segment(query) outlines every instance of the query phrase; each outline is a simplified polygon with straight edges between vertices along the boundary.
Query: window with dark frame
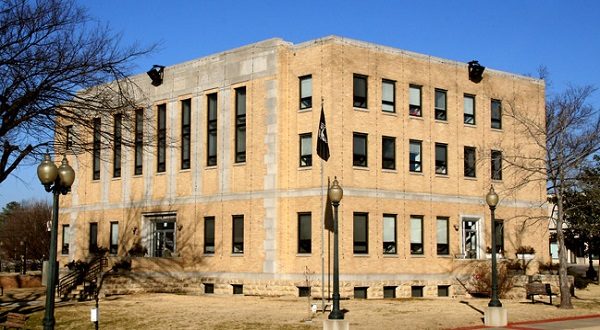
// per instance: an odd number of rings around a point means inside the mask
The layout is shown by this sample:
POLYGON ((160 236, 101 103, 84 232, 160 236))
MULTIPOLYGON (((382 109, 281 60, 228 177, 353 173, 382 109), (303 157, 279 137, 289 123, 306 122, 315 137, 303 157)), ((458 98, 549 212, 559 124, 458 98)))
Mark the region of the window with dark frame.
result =
POLYGON ((300 109, 307 109, 312 108, 312 77, 310 74, 305 76, 299 77, 300 93, 300 106, 299 104, 300 109))
POLYGON ((71 150, 73 146, 73 125, 69 125, 65 127, 65 146, 66 150, 71 150))
POLYGON ((396 214, 383 214, 383 254, 397 254, 397 243, 396 222, 396 214))
POLYGON ((495 219, 495 224, 496 244, 496 253, 503 253, 504 251, 504 221, 501 219, 495 219))
POLYGON ((101 118, 94 118, 93 121, 93 180, 100 180, 100 174, 101 140, 101 118))
POLYGON ((158 173, 166 171, 166 104, 159 104, 157 107, 157 171, 158 173))
POLYGON ((90 253, 94 253, 98 252, 97 233, 98 235, 98 223, 96 222, 91 222, 89 225, 89 242, 88 249, 90 253))
POLYGON ((232 254, 244 254, 244 215, 233 215, 232 218, 232 254))
POLYGON ((298 213, 298 254, 307 254, 312 252, 312 240, 311 217, 311 212, 307 212, 303 213, 298 213))
POLYGON ((114 144, 113 149, 113 177, 118 178, 116 177, 121 177, 122 147, 122 114, 117 114, 114 116, 113 139, 114 144))
POLYGON ((382 139, 382 169, 388 169, 392 170, 396 169, 396 163, 395 150, 396 152, 395 141, 396 141, 395 137, 391 137, 383 136, 382 139))
POLYGON ((353 135, 353 166, 364 167, 368 167, 367 148, 367 134, 362 133, 358 133, 354 132, 353 135))
POLYGON ((362 108, 367 109, 367 97, 368 93, 367 76, 355 74, 353 78, 353 106, 357 108, 362 108))
POLYGON ((383 289, 383 298, 386 299, 391 299, 396 298, 396 290, 397 286, 384 286, 383 289))
POLYGON ((217 93, 207 95, 207 166, 213 166, 217 165, 217 93))
POLYGON ((424 286, 411 286, 411 297, 423 297, 424 286))
POLYGON ((447 297, 449 296, 449 292, 450 286, 448 285, 438 285, 438 297, 447 297))
POLYGON ((235 89, 236 120, 235 125, 235 163, 241 163, 246 162, 246 86, 235 89))
POLYGON ((232 284, 232 286, 233 294, 238 295, 238 294, 241 295, 243 294, 243 284, 232 284))
POLYGON ((446 121, 447 119, 447 91, 445 90, 439 89, 435 89, 435 119, 438 120, 446 121))
POLYGON ((149 216, 151 229, 150 235, 151 239, 150 256, 154 257, 167 258, 173 257, 177 253, 176 238, 176 218, 175 214, 167 214, 163 215, 149 216))
POLYGON ((410 216, 410 249, 412 255, 424 255, 423 232, 423 216, 410 216))
POLYGON ((502 152, 497 150, 492 150, 491 153, 491 178, 494 180, 502 180, 502 152))
POLYGON ((368 254, 368 213, 363 213, 355 212, 353 215, 353 254, 368 254))
POLYGON ((491 102, 491 128, 498 129, 502 129, 502 110, 501 101, 499 100, 492 99, 491 102))
POLYGON ((464 149, 464 176, 466 177, 470 177, 475 178, 476 176, 476 148, 474 147, 465 146, 464 149))
POLYGON ((367 295, 368 287, 354 287, 354 299, 367 299, 367 295))
POLYGON ((449 255, 449 217, 437 217, 436 221, 437 233, 436 232, 437 240, 437 255, 449 255))
POLYGON ((415 85, 410 85, 409 88, 409 115, 412 116, 422 117, 421 94, 421 86, 415 85))
POLYGON ((447 148, 447 144, 440 143, 436 143, 435 146, 435 172, 436 174, 447 175, 448 173, 448 169, 447 148))
POLYGON ((475 96, 473 95, 465 94, 464 97, 464 122, 465 124, 474 125, 476 124, 475 101, 475 96))
POLYGON ((69 254, 70 240, 70 226, 68 225, 62 225, 62 245, 61 254, 65 255, 69 254))
POLYGON ((383 79, 382 82, 382 111, 386 112, 395 113, 395 81, 391 80, 383 79))
POLYGON ((204 293, 207 294, 214 294, 214 283, 203 283, 204 287, 204 293))
POLYGON ((143 171, 143 116, 143 109, 137 109, 135 112, 135 147, 134 154, 135 152, 134 159, 134 175, 141 175, 143 171))
POLYGON ((208 216, 204 218, 204 254, 215 254, 215 216, 208 216))
POLYGON ((181 101, 181 144, 181 169, 190 169, 191 165, 191 99, 186 99, 181 101))
POLYGON ((309 286, 298 286, 298 297, 310 297, 311 295, 311 287, 309 286))
POLYGON ((422 142, 417 140, 409 140, 409 172, 422 172, 422 142))
POLYGON ((300 142, 300 148, 299 153, 300 151, 299 166, 302 167, 308 167, 312 166, 312 133, 307 133, 303 134, 300 134, 299 138, 300 142))
POLYGON ((110 236, 109 253, 113 255, 115 255, 118 253, 119 237, 118 222, 110 222, 110 236))

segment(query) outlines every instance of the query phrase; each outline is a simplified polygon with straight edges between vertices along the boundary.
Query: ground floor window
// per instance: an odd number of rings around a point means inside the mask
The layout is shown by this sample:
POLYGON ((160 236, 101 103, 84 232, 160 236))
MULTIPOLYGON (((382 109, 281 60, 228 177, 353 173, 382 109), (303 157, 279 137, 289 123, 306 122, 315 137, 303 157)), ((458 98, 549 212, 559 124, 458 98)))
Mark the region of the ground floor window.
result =
POLYGON ((146 216, 144 226, 146 242, 146 246, 148 247, 149 255, 152 257, 172 257, 176 252, 176 214, 167 214, 165 215, 160 215, 146 216))
POLYGON ((477 259, 479 254, 479 244, 478 219, 470 218, 464 218, 462 222, 462 246, 465 258, 470 259, 477 259))
POLYGON ((70 229, 69 225, 63 225, 62 228, 62 249, 61 253, 64 254, 69 254, 70 238, 70 229))
POLYGON ((118 226, 118 222, 111 222, 110 225, 110 238, 109 253, 115 256, 118 252, 118 239, 119 235, 118 226))

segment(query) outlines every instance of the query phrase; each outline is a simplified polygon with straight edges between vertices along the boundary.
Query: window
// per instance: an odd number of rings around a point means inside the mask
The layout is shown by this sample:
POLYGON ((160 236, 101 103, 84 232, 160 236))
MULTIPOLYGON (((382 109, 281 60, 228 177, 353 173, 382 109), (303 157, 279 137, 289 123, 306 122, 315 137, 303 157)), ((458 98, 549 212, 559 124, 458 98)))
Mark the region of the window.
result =
POLYGON ((395 113, 395 81, 383 79, 382 84, 382 111, 386 112, 395 113))
POLYGON ((312 77, 311 75, 307 75, 299 78, 300 84, 300 109, 307 109, 312 107, 312 77))
POLYGON ((150 219, 152 245, 150 249, 150 255, 153 257, 172 257, 175 252, 176 254, 176 220, 174 215, 163 215, 159 216, 155 216, 150 219))
POLYGON ((158 127, 157 136, 157 172, 166 172, 166 104, 160 104, 157 108, 157 129, 158 127))
POLYGON ((478 223, 477 219, 463 219, 462 224, 463 235, 462 240, 462 246, 465 259, 474 259, 478 258, 478 245, 479 240, 478 227, 478 223))
POLYGON ((237 254, 244 254, 244 215, 234 215, 232 218, 232 253, 237 254))
POLYGON ((353 106, 359 108, 367 108, 367 77, 362 75, 356 75, 355 73, 353 80, 353 106))
POLYGON ((496 252, 501 254, 504 250, 504 221, 500 219, 496 219, 495 222, 496 245, 496 252))
POLYGON ((396 168, 395 157, 395 137, 390 137, 382 136, 382 169, 389 169, 393 170, 396 168))
POLYGON ((300 134, 300 156, 299 167, 308 167, 312 166, 312 133, 307 133, 303 134, 300 134))
POLYGON ((424 255, 423 234, 423 216, 410 216, 410 244, 411 254, 416 255, 424 255))
POLYGON ((409 166, 409 170, 412 172, 422 172, 421 141, 415 140, 410 140, 409 143, 409 159, 410 161, 409 166))
POLYGON ((73 145, 73 125, 69 125, 65 127, 65 133, 66 137, 65 138, 65 144, 66 150, 71 150, 73 145))
POLYGON ((143 168, 143 109, 137 109, 135 113, 135 144, 134 167, 134 175, 141 175, 143 168))
POLYGON ((367 134, 361 133, 353 133, 353 166, 367 167, 367 134))
POLYGON ((94 118, 93 121, 93 180, 100 180, 100 163, 101 149, 100 151, 101 145, 101 118, 94 118))
POLYGON ((97 238, 98 230, 98 224, 97 222, 93 222, 89 224, 89 243, 88 248, 90 253, 96 253, 98 250, 97 238))
POLYGON ((416 116, 421 117, 422 115, 421 102, 421 86, 411 85, 409 87, 409 114, 412 116, 416 116))
POLYGON ((396 215, 390 214, 383 214, 383 254, 397 254, 397 250, 396 221, 396 215))
POLYGON ((449 255, 449 217, 437 217, 437 255, 449 255))
POLYGON ((70 236, 70 230, 69 225, 63 225, 62 228, 62 249, 61 253, 64 254, 69 254, 70 236))
POLYGON ((446 175, 448 174, 447 159, 447 144, 437 143, 435 145, 435 173, 438 174, 446 175))
POLYGON ((501 129, 502 127, 502 112, 501 101, 492 99, 491 102, 491 127, 497 129, 501 129))
POLYGON ((235 93, 236 97, 235 101, 236 109, 235 136, 235 162, 237 163, 246 162, 246 87, 240 87, 235 89, 235 93))
POLYGON ((411 286, 411 297, 423 297, 423 292, 424 286, 411 286))
POLYGON ((383 289, 383 295, 384 299, 387 298, 396 298, 396 290, 397 286, 384 286, 383 289))
POLYGON ((116 177, 121 177, 121 163, 122 141, 122 115, 117 113, 114 117, 114 123, 113 138, 114 142, 113 153, 113 177, 118 178, 116 177))
POLYGON ((111 222, 110 225, 110 236, 109 253, 115 255, 118 253, 118 248, 119 242, 118 237, 119 239, 119 231, 118 222, 111 222))
POLYGON ((204 254, 215 254, 215 217, 211 216, 204 217, 204 254))
POLYGON ((464 149, 464 176, 467 177, 476 177, 476 149, 475 147, 471 147, 465 146, 464 149))
POLYGON ((447 119, 447 91, 445 90, 439 89, 435 89, 435 119, 437 120, 441 120, 446 121, 447 119))
POLYGON ((438 285, 438 296, 441 297, 448 297, 449 295, 449 290, 450 286, 448 285, 438 285))
POLYGON ((475 120, 475 96, 473 95, 469 95, 465 94, 464 97, 464 123, 466 124, 475 125, 476 121, 475 120))
POLYGON ((492 150, 491 153, 491 176, 493 180, 502 180, 502 152, 497 150, 492 150))
POLYGON ((312 235, 311 226, 311 213, 298 213, 298 253, 311 253, 311 233, 312 235))
POLYGON ((207 95, 207 100, 208 104, 207 119, 207 166, 213 166, 217 165, 217 93, 207 95))
POLYGON ((311 287, 309 286, 298 286, 298 296, 301 297, 310 297, 311 295, 311 287))
POLYGON ((191 106, 191 99, 181 100, 181 111, 182 109, 181 118, 182 118, 181 125, 181 139, 182 143, 181 148, 181 169, 189 169, 191 165, 191 106))
POLYGON ((204 287, 204 293, 207 294, 213 294, 214 292, 214 283, 203 283, 204 287))
POLYGON ((243 285, 241 284, 232 284, 233 295, 234 294, 239 295, 243 294, 243 285))
POLYGON ((357 299, 367 299, 367 293, 368 287, 354 287, 354 298, 357 299))
POLYGON ((368 213, 354 213, 353 222, 353 250, 354 254, 368 254, 368 213))

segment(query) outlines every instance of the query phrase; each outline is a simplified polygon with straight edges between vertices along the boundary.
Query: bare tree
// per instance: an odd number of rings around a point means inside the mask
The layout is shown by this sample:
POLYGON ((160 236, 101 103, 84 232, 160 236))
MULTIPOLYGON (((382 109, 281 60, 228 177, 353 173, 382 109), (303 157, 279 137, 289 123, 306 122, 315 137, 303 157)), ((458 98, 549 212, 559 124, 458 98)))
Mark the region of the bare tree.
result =
MULTIPOLYGON (((0 184, 20 165, 28 161, 34 161, 49 148, 59 152, 77 146, 79 150, 86 151, 94 147, 87 137, 93 128, 93 117, 110 117, 114 114, 122 113, 124 123, 131 123, 127 116, 136 105, 135 100, 141 99, 139 90, 129 78, 132 60, 151 52, 154 47, 141 48, 136 45, 121 48, 119 36, 111 32, 109 28, 94 22, 81 7, 75 5, 73 0, 0 0, 0 106, 0 184), (79 131, 70 132, 87 138, 76 139, 64 133, 72 127, 77 127, 79 131)), ((112 130, 106 129, 101 131, 108 141, 112 136, 112 130)), ((128 144, 131 134, 123 134, 122 143, 128 144)))

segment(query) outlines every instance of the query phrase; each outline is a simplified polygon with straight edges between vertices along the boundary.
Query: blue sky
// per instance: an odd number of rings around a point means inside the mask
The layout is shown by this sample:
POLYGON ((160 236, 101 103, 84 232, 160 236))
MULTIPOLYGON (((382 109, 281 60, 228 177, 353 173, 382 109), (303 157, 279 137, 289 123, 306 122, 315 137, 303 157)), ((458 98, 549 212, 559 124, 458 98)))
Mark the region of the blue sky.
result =
MULTIPOLYGON (((121 35, 123 44, 137 42, 142 45, 160 42, 159 50, 149 56, 138 60, 134 73, 144 72, 154 64, 170 65, 274 37, 297 43, 333 34, 463 62, 475 59, 486 67, 521 74, 534 74, 541 64, 548 68, 552 82, 547 92, 559 91, 569 84, 579 85, 588 84, 600 87, 600 65, 597 58, 600 53, 600 1, 532 1, 515 0, 493 1, 392 1, 376 0, 312 1, 259 1, 223 0, 217 1, 101 0, 74 0, 88 9, 89 14, 121 35)), ((35 167, 24 167, 0 185, 0 207, 13 200, 18 201, 31 198, 50 199, 36 179, 35 167)), ((594 106, 600 108, 600 90, 591 101, 594 106)))

